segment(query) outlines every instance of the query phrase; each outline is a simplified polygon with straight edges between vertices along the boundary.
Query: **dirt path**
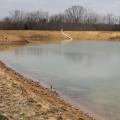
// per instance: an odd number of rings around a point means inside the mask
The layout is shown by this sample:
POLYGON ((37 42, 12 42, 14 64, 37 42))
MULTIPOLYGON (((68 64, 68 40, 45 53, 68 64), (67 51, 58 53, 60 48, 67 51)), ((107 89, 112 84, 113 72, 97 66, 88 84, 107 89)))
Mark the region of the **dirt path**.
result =
POLYGON ((66 32, 65 34, 63 30, 61 30, 61 34, 67 38, 67 39, 62 41, 63 44, 68 43, 74 40, 73 39, 73 38, 66 34, 66 32))

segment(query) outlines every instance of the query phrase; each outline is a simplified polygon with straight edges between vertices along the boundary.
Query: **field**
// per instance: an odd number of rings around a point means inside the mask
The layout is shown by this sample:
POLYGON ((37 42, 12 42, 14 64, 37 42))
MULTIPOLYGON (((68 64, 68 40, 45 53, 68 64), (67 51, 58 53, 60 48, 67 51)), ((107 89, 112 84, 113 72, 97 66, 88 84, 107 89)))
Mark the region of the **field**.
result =
MULTIPOLYGON (((20 30, 1 30, 0 33, 0 44, 20 44, 39 42, 49 42, 47 41, 52 42, 50 41, 55 42, 59 42, 66 39, 65 36, 62 35, 60 31, 34 31, 30 30, 28 31, 20 30)), ((105 31, 107 32, 97 31, 99 32, 93 31, 65 31, 65 33, 72 37, 75 40, 111 40, 109 41, 116 40, 114 41, 119 40, 120 40, 120 32, 113 32, 105 31)))

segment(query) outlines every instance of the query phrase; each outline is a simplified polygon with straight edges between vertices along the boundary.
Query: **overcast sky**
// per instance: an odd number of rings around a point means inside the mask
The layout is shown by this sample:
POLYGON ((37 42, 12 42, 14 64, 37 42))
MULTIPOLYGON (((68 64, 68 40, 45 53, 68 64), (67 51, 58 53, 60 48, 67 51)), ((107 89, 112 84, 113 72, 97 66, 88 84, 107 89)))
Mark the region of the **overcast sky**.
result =
POLYGON ((18 9, 16 10, 30 11, 42 9, 46 11, 49 11, 50 14, 58 13, 63 11, 67 8, 73 5, 81 5, 89 9, 97 12, 103 14, 108 13, 112 13, 116 15, 120 15, 120 0, 0 0, 0 18, 2 18, 7 15, 9 14, 7 13, 13 10, 14 10, 18 9))

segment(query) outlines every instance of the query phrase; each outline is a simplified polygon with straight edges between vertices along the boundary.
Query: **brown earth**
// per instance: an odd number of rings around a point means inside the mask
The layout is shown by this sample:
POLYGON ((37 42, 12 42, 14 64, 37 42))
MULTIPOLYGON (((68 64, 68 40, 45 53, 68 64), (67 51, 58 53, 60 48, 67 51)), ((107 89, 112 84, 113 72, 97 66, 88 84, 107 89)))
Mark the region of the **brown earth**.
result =
POLYGON ((0 30, 0 44, 13 44, 11 45, 16 44, 14 45, 18 44, 22 44, 34 42, 39 42, 37 41, 43 42, 47 40, 48 41, 56 41, 63 40, 64 38, 61 34, 60 32, 54 31, 36 31, 28 30, 30 31, 18 30, 0 30))
POLYGON ((38 83, 24 77, 10 68, 6 67, 6 66, 4 63, 0 62, 0 115, 4 115, 5 116, 10 120, 94 120, 93 118, 88 116, 88 114, 86 114, 80 111, 64 101, 65 100, 61 100, 56 92, 43 87, 38 83))
POLYGON ((119 41, 120 39, 120 32, 107 31, 103 32, 105 31, 66 31, 66 33, 72 37, 73 37, 74 40, 94 40, 99 41, 97 40, 102 41, 106 41, 104 40, 110 41, 114 41, 112 40, 117 41, 119 41))
MULTIPOLYGON (((0 44, 21 44, 37 42, 52 42, 50 41, 55 42, 59 42, 66 39, 63 35, 61 35, 60 31, 41 31, 33 30, 35 31, 29 30, 28 31, 22 30, 0 30, 0 44)), ((114 41, 119 40, 120 40, 120 32, 113 32, 105 31, 107 32, 97 31, 65 31, 65 33, 72 37, 75 40, 111 40, 109 41, 116 40, 114 41)))

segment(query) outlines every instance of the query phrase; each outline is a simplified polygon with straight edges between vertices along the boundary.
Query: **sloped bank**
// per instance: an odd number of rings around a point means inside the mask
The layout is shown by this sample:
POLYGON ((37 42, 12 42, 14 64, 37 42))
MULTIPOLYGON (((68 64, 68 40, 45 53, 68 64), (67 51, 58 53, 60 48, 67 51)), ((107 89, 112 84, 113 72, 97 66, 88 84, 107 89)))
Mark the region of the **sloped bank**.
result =
POLYGON ((23 44, 35 42, 42 42, 49 41, 47 42, 52 41, 52 42, 56 41, 54 42, 59 41, 65 39, 64 36, 63 37, 59 31, 44 31, 30 30, 26 31, 28 30, 0 30, 0 45, 4 45, 2 44, 8 45, 6 44, 10 45, 13 44, 11 45, 15 44, 13 45, 18 44, 23 44))
POLYGON ((50 91, 49 89, 42 87, 39 83, 32 81, 34 80, 28 79, 26 78, 10 68, 7 67, 4 63, 0 61, 0 99, 0 114, 2 114, 11 120, 20 120, 18 119, 25 120, 95 120, 87 114, 84 113, 75 108, 68 103, 67 103, 63 100, 61 100, 59 96, 55 91, 50 91))
MULTIPOLYGON (((61 35, 60 31, 48 31, 32 30, 0 30, 0 45, 4 45, 3 44, 7 45, 8 43, 8 45, 15 44, 13 45, 18 44, 22 44, 38 42, 43 42, 43 43, 47 41, 48 42, 52 42, 53 44, 53 42, 57 43, 67 39, 69 39, 62 35, 61 35)), ((109 41, 120 41, 120 32, 104 31, 65 31, 63 32, 70 36, 75 40, 94 40, 99 41, 97 40, 102 41, 104 40, 109 41)))

